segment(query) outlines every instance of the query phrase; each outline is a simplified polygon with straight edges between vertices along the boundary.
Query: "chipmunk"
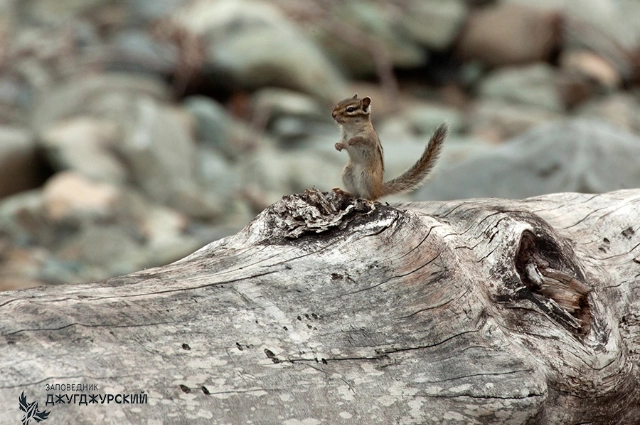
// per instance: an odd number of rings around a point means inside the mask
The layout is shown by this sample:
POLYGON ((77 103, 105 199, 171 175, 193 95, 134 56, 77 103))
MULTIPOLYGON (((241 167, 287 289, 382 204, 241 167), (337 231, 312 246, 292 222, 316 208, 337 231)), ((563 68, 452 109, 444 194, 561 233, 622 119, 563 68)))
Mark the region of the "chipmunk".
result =
MULTIPOLYGON (((342 179, 349 195, 374 201, 382 197, 415 189, 432 169, 439 154, 448 130, 445 124, 440 125, 436 130, 419 160, 410 168, 401 175, 387 182, 383 182, 384 167, 382 146, 370 120, 371 110, 371 100, 368 96, 358 100, 357 94, 350 98, 339 102, 333 110, 332 117, 342 128, 342 136, 341 141, 335 144, 335 149, 339 151, 345 149, 349 155, 349 161, 342 172, 342 179)), ((344 193, 340 188, 333 190, 344 193)))

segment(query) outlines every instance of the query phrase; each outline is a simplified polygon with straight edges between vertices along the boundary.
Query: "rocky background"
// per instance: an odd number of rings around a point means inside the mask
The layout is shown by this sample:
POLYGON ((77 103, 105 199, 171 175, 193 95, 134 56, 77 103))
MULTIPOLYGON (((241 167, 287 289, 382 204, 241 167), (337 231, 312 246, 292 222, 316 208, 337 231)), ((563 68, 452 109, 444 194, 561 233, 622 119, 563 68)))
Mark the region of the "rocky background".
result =
POLYGON ((391 199, 431 200, 489 196, 515 198, 560 191, 598 192, 640 186, 640 3, 636 0, 500 0, 407 0, 383 1, 317 0, 0 0, 0 290, 95 280, 171 262, 246 225, 261 209, 285 195, 314 187, 325 191, 340 185, 340 174, 348 156, 333 149, 339 133, 330 115, 334 103, 355 93, 372 96, 375 124, 385 148, 387 176, 398 175, 418 158, 436 125, 446 120, 452 130, 442 159, 431 181, 416 193, 391 199))

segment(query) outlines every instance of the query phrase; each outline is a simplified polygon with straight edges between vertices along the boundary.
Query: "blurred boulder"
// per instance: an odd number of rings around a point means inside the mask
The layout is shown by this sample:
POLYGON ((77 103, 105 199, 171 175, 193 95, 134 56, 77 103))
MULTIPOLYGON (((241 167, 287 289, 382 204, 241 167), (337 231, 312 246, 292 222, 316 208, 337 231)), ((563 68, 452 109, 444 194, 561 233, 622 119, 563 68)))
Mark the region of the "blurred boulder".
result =
MULTIPOLYGON (((245 187, 252 188, 259 188, 263 202, 268 205, 276 201, 285 195, 304 191, 309 188, 315 187, 321 190, 329 190, 340 183, 340 172, 346 161, 346 155, 341 157, 340 153, 333 149, 333 143, 317 149, 302 149, 280 150, 271 145, 266 145, 254 154, 244 159, 241 163, 241 168, 245 187)), ((314 145, 310 144, 310 148, 314 145)))
POLYGON ((474 103, 466 117, 467 130, 472 136, 492 142, 499 142, 519 135, 531 128, 549 121, 562 118, 562 113, 524 104, 516 104, 503 100, 489 100, 479 100, 474 103))
POLYGON ((320 134, 325 133, 328 126, 335 127, 330 115, 330 109, 313 98, 307 95, 284 89, 266 88, 255 93, 252 104, 253 108, 254 121, 267 128, 270 132, 279 142, 283 147, 290 147, 306 140, 316 133, 320 134))
POLYGON ((99 225, 82 225, 79 230, 64 241, 56 253, 56 258, 63 261, 78 262, 78 269, 75 278, 84 280, 93 277, 125 274, 145 267, 145 258, 142 244, 127 228, 117 224, 105 224, 99 225))
POLYGON ((314 187, 321 190, 328 191, 335 187, 341 186, 341 171, 347 160, 345 156, 334 150, 330 156, 322 152, 325 150, 295 150, 287 153, 285 159, 290 175, 290 184, 289 193, 298 193, 314 187))
POLYGON ((184 104, 185 109, 195 117, 196 123, 196 140, 202 144, 207 145, 225 152, 229 150, 230 135, 231 129, 231 118, 222 105, 214 100, 204 96, 191 96, 185 99, 184 104))
POLYGON ((416 135, 425 136, 430 137, 438 126, 443 123, 446 123, 451 133, 461 132, 463 125, 463 116, 461 112, 455 109, 441 105, 429 104, 415 104, 406 111, 405 115, 410 127, 416 135))
MULTIPOLYGON (((623 81, 628 82, 634 78, 634 65, 629 53, 635 49, 640 38, 640 29, 637 24, 640 14, 640 4, 635 1, 589 0, 565 0, 560 2, 553 0, 540 0, 533 2, 525 0, 506 0, 509 4, 537 9, 538 13, 558 14, 562 16, 561 40, 560 51, 585 50, 598 57, 600 62, 597 66, 601 68, 606 61, 606 67, 613 67, 615 71, 623 81)), ((587 66, 591 68, 595 65, 591 63, 587 66)))
POLYGON ((331 121, 330 112, 327 112, 328 108, 318 102, 313 98, 298 92, 286 89, 272 88, 266 88, 258 91, 253 95, 252 103, 255 115, 265 116, 268 121, 284 116, 290 116, 327 122, 331 121))
POLYGON ((25 289, 33 287, 45 285, 47 282, 39 278, 39 271, 43 263, 46 256, 43 249, 27 249, 14 246, 9 243, 4 244, 0 243, 0 275, 0 291, 25 289))
POLYGON ((47 219, 52 223, 63 221, 89 221, 99 219, 113 218, 113 209, 119 197, 119 190, 116 186, 102 182, 93 181, 83 175, 76 172, 60 172, 49 179, 44 187, 43 196, 43 204, 47 219))
POLYGON ((575 115, 587 119, 596 119, 603 120, 616 127, 624 129, 633 133, 640 134, 640 101, 637 96, 631 93, 618 93, 607 96, 596 98, 589 102, 583 105, 575 111, 575 115))
POLYGON ((555 192, 572 192, 597 193, 627 188, 640 187, 640 169, 637 165, 637 160, 640 156, 640 138, 601 121, 576 119, 565 121, 559 121, 541 125, 506 143, 461 162, 442 169, 432 181, 419 190, 417 198, 421 200, 433 199, 438 200, 487 197, 520 198, 555 192))
POLYGON ((149 76, 119 73, 104 73, 71 78, 62 84, 56 85, 40 95, 32 114, 32 127, 40 132, 59 119, 71 117, 75 115, 91 115, 102 118, 120 117, 113 111, 120 111, 126 113, 126 104, 139 97, 148 97, 159 100, 168 100, 168 91, 164 83, 149 76))
POLYGON ((160 1, 138 0, 129 0, 122 3, 126 6, 128 11, 131 15, 131 20, 142 22, 148 22, 163 18, 175 12, 184 2, 184 0, 164 0, 160 1))
POLYGON ((70 170, 79 172, 88 178, 115 183, 124 183, 127 178, 127 171, 115 154, 114 149, 119 134, 117 125, 113 122, 88 116, 76 116, 68 119, 57 121, 43 130, 40 136, 41 144, 44 148, 51 166, 56 170, 70 170))
POLYGON ((560 44, 562 31, 562 18, 560 14, 554 11, 542 11, 526 5, 511 4, 502 2, 496 2, 472 10, 462 30, 456 46, 456 52, 462 60, 478 60, 491 67, 546 61, 560 44))
POLYGON ((467 16, 467 6, 465 1, 459 0, 434 0, 426 2, 422 1, 414 1, 408 2, 399 19, 399 25, 409 36, 412 40, 427 48, 434 50, 444 50, 449 48, 456 38, 467 16))
POLYGON ((46 0, 34 0, 28 2, 28 7, 23 8, 22 13, 27 16, 36 21, 43 22, 50 24, 55 24, 67 20, 84 12, 91 8, 108 3, 108 0, 58 0, 53 2, 46 0))
POLYGON ((187 234, 187 229, 189 224, 189 220, 185 215, 167 207, 156 205, 151 205, 146 211, 140 222, 141 232, 145 241, 144 246, 140 249, 145 252, 144 259, 145 267, 163 265, 177 260, 189 254, 202 246, 204 242, 193 236, 187 234))
POLYGON ((302 91, 311 94, 320 99, 331 101, 344 92, 345 80, 323 53, 293 22, 284 17, 278 9, 267 2, 251 0, 228 1, 222 0, 200 0, 188 3, 174 14, 173 24, 183 28, 198 37, 204 45, 205 53, 204 66, 222 71, 237 83, 248 89, 255 89, 266 86, 278 86, 302 91))
POLYGON ((55 227, 50 225, 44 214, 43 189, 36 189, 28 191, 21 192, 0 200, 0 237, 6 236, 11 243, 21 247, 25 247, 39 244, 44 245, 53 241, 56 237, 56 231, 55 227))
POLYGON ((560 64, 563 70, 570 73, 574 73, 587 79, 595 83, 600 87, 610 92, 618 88, 622 85, 622 77, 614 65, 596 53, 581 49, 570 49, 563 52, 560 57, 560 64))
POLYGON ((218 151, 208 147, 200 147, 198 151, 196 164, 197 178, 198 183, 208 191, 221 200, 227 201, 234 197, 242 188, 241 174, 237 162, 231 162, 218 151))
POLYGON ((498 99, 517 104, 523 104, 541 108, 556 112, 564 111, 564 105, 558 91, 558 86, 555 69, 549 65, 541 63, 532 65, 507 67, 494 70, 482 81, 478 90, 483 99, 498 99))
POLYGON ((146 30, 135 28, 117 32, 108 40, 108 44, 104 46, 105 56, 104 60, 109 70, 133 73, 141 73, 160 76, 171 75, 179 64, 179 57, 174 47, 155 38, 146 30))
POLYGON ((132 106, 128 114, 122 117, 124 135, 116 145, 116 150, 126 163, 130 171, 132 180, 152 199, 159 203, 171 206, 189 215, 196 217, 211 217, 217 214, 219 209, 218 200, 203 191, 196 183, 195 169, 197 150, 188 130, 178 116, 171 108, 148 97, 140 97, 132 106))
POLYGON ((640 5, 637 1, 595 0, 538 0, 534 1, 526 0, 503 0, 507 3, 536 9, 542 12, 560 12, 568 20, 570 25, 577 24, 578 27, 566 28, 570 32, 576 31, 572 34, 565 34, 569 37, 568 42, 589 43, 598 39, 602 41, 607 39, 624 48, 628 48, 636 45, 640 36, 640 27, 636 24, 640 18, 640 5), (574 37, 595 37, 591 40, 579 40, 574 37))
MULTIPOLYGON (((358 0, 333 3, 331 10, 316 11, 321 16, 315 24, 311 21, 312 30, 309 31, 323 48, 352 76, 362 77, 375 75, 377 71, 376 61, 383 60, 396 67, 407 68, 423 66, 427 63, 428 55, 426 51, 418 42, 414 41, 406 27, 410 27, 414 32, 413 36, 425 38, 436 35, 432 33, 427 35, 425 30, 418 31, 413 20, 404 22, 400 17, 400 25, 393 25, 393 6, 383 2, 369 2, 358 0)), ((328 100, 334 101, 344 98, 344 92, 328 100)))

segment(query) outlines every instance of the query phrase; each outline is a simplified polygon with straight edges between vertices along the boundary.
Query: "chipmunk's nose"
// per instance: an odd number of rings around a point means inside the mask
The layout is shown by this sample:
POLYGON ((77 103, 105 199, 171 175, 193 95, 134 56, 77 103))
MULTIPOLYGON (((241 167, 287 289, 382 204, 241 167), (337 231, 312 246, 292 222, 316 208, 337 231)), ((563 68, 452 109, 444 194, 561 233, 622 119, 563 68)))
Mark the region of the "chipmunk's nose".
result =
POLYGON ((336 110, 332 111, 332 118, 333 118, 335 119, 337 115, 336 111, 334 111, 336 110))

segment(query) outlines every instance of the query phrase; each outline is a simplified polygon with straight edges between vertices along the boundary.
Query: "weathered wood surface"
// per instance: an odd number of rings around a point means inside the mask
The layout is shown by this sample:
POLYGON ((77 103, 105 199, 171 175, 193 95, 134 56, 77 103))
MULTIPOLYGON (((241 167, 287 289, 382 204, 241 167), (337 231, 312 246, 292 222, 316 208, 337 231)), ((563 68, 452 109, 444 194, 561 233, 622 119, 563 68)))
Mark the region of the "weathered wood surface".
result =
POLYGON ((267 209, 239 234, 213 243, 177 263, 101 282, 0 293, 0 424, 19 424, 18 398, 22 392, 51 414, 43 424, 479 424, 640 424, 640 189, 597 195, 563 193, 515 201, 494 199, 417 203, 389 206, 312 193, 287 197, 267 209), (44 405, 48 394, 75 394, 45 389, 48 384, 97 384, 99 395, 147 394, 148 404, 97 403, 44 405))

